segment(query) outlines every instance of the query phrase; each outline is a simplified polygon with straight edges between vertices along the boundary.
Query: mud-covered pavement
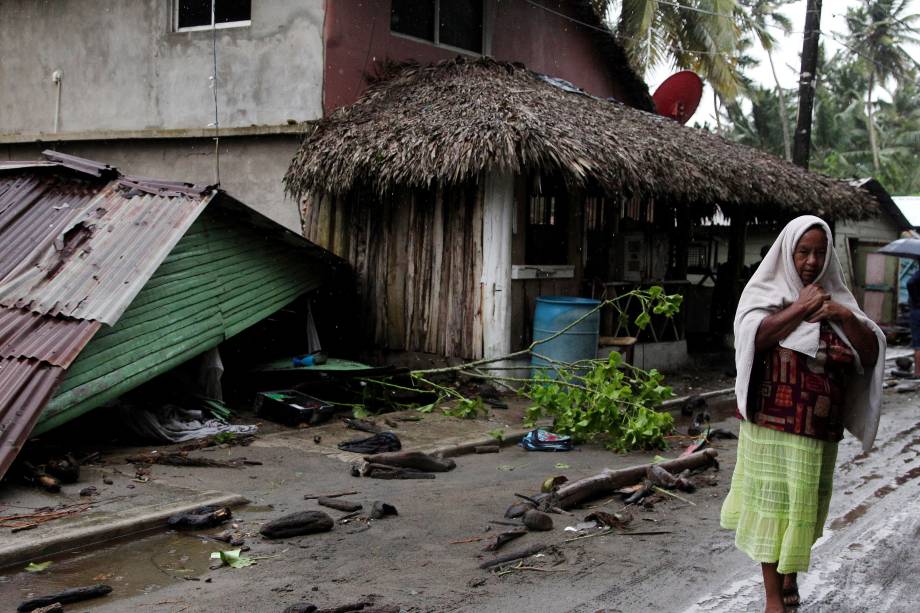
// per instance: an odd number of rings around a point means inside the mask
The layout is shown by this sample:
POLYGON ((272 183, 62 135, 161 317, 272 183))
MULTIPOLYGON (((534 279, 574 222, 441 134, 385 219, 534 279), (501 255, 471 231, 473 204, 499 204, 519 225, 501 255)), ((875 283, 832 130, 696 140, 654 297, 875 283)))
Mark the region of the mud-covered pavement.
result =
MULTIPOLYGON (((762 611, 757 567, 732 547, 732 535, 718 528, 719 509, 734 464, 734 441, 718 442, 721 472, 708 471, 697 477, 699 489, 682 500, 662 496, 652 510, 633 510, 632 530, 666 533, 636 536, 614 534, 563 542, 578 535, 563 530, 580 522, 590 510, 576 510, 573 516, 554 515, 555 529, 548 533, 530 533, 505 548, 510 550, 541 542, 559 543, 559 557, 530 558, 522 569, 503 574, 478 569, 484 542, 506 527, 489 522, 500 519, 516 493, 534 493, 547 475, 563 474, 573 479, 652 460, 653 454, 616 455, 589 446, 570 453, 534 453, 508 447, 500 453, 457 457, 458 468, 433 480, 390 481, 352 478, 341 459, 272 444, 226 450, 264 463, 242 471, 229 469, 164 470, 162 477, 187 486, 192 478, 203 487, 243 492, 254 504, 237 512, 235 520, 259 563, 246 569, 209 568, 208 552, 227 547, 188 534, 162 534, 60 558, 41 576, 7 572, 0 585, 0 597, 9 603, 56 588, 105 581, 115 588, 111 596, 68 608, 77 611, 281 611, 291 603, 306 602, 328 607, 375 595, 380 603, 401 605, 407 611, 678 611, 762 611), (396 505, 400 516, 373 522, 338 524, 328 533, 269 542, 257 535, 263 522, 292 511, 319 508, 303 495, 357 490, 350 498, 366 504, 378 499, 396 505)), ((888 395, 877 450, 864 458, 853 440, 842 443, 829 531, 816 550, 812 572, 802 578, 803 611, 913 611, 920 607, 911 579, 920 568, 920 555, 914 546, 920 525, 915 509, 920 475, 920 408, 914 395, 888 395)), ((737 430, 737 424, 722 409, 722 425, 737 430)), ((622 509, 618 500, 603 505, 608 512, 622 509)))

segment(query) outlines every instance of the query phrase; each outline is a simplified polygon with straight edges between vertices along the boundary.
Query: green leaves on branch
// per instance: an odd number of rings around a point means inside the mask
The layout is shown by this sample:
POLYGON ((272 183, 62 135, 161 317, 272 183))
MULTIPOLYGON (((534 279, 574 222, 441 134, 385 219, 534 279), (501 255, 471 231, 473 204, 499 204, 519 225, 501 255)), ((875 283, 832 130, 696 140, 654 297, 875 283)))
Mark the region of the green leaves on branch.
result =
MULTIPOLYGON (((660 315, 670 318, 678 313, 684 296, 678 294, 670 295, 664 293, 664 289, 660 286, 653 286, 647 290, 634 292, 634 297, 638 299, 643 309, 641 313, 634 319, 634 323, 640 330, 644 330, 651 322, 651 314, 660 315)), ((626 314, 621 311, 621 316, 626 314)))
POLYGON ((459 400, 452 406, 446 406, 441 410, 445 415, 458 418, 471 419, 488 412, 481 398, 472 399, 464 398, 459 400))
POLYGON ((656 370, 645 371, 622 363, 622 356, 615 351, 607 361, 599 361, 587 374, 581 375, 574 369, 558 368, 559 377, 555 380, 544 378, 533 383, 523 393, 535 403, 527 410, 526 423, 532 426, 539 418, 552 417, 554 431, 572 436, 578 442, 599 441, 609 448, 618 451, 664 448, 666 436, 673 430, 673 418, 669 413, 656 411, 661 402, 672 395, 670 388, 663 385, 663 375, 656 370))

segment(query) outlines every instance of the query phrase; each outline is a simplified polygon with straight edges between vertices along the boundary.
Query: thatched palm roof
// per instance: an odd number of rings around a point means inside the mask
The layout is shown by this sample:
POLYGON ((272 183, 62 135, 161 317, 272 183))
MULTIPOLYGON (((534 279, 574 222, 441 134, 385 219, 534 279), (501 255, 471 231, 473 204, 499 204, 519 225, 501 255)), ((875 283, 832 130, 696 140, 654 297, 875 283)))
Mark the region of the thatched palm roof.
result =
POLYGON ((311 125, 285 177, 285 190, 297 198, 308 192, 342 194, 359 187, 384 192, 399 188, 458 183, 486 171, 528 172, 534 170, 558 173, 571 184, 594 186, 611 195, 665 200, 676 205, 718 205, 728 213, 742 206, 755 215, 808 212, 836 218, 862 218, 877 212, 877 202, 866 192, 835 179, 807 171, 768 154, 632 107, 567 90, 518 64, 503 63, 486 58, 472 60, 460 58, 428 66, 398 65, 371 85, 358 101, 311 125))

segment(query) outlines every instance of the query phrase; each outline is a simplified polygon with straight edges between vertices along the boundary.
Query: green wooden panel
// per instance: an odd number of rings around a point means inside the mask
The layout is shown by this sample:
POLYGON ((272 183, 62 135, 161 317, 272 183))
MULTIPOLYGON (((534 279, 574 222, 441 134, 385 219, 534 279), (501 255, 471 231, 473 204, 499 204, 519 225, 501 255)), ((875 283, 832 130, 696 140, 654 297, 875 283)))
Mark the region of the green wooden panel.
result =
POLYGON ((327 266, 318 262, 305 251, 266 237, 260 231, 237 220, 232 214, 213 208, 206 211, 190 228, 115 325, 101 330, 70 367, 55 396, 45 409, 35 430, 37 434, 58 426, 117 397, 217 345, 282 308, 304 293, 320 286, 327 266))

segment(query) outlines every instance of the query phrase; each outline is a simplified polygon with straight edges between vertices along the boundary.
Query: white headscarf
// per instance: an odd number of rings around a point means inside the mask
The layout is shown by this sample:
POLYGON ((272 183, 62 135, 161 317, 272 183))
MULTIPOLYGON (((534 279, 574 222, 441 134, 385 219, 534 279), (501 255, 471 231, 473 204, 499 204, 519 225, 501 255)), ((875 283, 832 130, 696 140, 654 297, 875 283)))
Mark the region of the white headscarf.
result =
MULTIPOLYGON (((861 440, 865 452, 872 448, 879 422, 886 343, 881 329, 863 313, 845 283, 829 227, 822 219, 809 215, 795 218, 785 226, 742 292, 734 322, 734 328, 737 376, 735 388, 739 411, 747 419, 747 404, 749 384, 755 357, 755 338, 762 319, 794 303, 804 286, 794 266, 793 255, 796 245, 808 230, 817 227, 824 231, 828 240, 827 254, 823 269, 815 280, 834 300, 852 311, 862 323, 874 332, 879 344, 878 359, 872 371, 864 372, 857 353, 839 325, 829 321, 832 328, 856 355, 856 375, 850 379, 847 390, 844 423, 848 431, 861 440)), ((820 333, 820 323, 803 322, 779 344, 814 358, 817 353, 820 333)))

